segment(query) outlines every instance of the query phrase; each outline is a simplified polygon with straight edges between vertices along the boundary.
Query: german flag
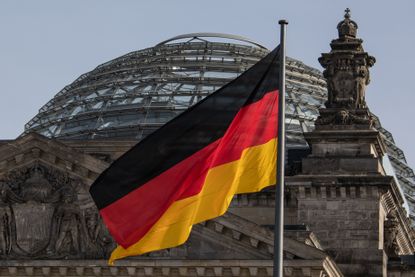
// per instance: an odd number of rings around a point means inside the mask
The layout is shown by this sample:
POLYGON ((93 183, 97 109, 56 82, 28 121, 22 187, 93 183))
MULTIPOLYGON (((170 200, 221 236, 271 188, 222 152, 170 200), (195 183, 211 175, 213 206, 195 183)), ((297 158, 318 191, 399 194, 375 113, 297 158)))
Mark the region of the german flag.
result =
POLYGON ((144 139, 118 159, 106 170, 102 173, 90 188, 90 192, 110 233, 119 245, 111 254, 110 264, 116 259, 180 245, 187 240, 193 225, 224 214, 235 194, 255 192, 276 183, 277 138, 278 122, 279 46, 264 58, 237 78, 178 116, 144 139))

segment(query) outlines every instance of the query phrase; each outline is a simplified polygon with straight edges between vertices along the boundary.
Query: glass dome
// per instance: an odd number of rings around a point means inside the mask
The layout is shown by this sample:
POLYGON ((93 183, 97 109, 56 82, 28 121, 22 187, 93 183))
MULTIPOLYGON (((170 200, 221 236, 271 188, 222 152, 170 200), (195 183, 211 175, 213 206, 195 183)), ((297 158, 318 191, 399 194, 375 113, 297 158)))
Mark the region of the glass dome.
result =
MULTIPOLYGON (((241 37, 218 34, 203 33, 184 35, 167 40, 154 47, 130 53, 103 64, 83 75, 56 94, 54 98, 41 108, 38 114, 25 125, 25 132, 35 131, 48 137, 71 139, 131 138, 140 139, 153 131, 175 116, 239 75, 263 57, 269 52, 265 47, 241 37)), ((301 133, 310 129, 326 94, 325 82, 320 73, 296 60, 288 59, 287 106, 287 126, 288 138, 291 143, 301 145, 306 144, 301 133)))
MULTIPOLYGON (((103 64, 76 79, 73 83, 65 87, 40 109, 38 114, 25 125, 25 133, 33 131, 52 138, 87 140, 100 139, 141 139, 180 113, 239 75, 266 55, 270 51, 261 45, 243 37, 212 33, 197 33, 178 36, 162 42, 154 47, 132 52, 103 64)), ((327 95, 326 83, 321 72, 295 59, 287 58, 286 120, 287 149, 308 149, 303 133, 313 130, 315 121, 318 115, 318 109, 323 106, 327 95)), ((409 206, 412 215, 415 214, 415 178, 412 169, 407 165, 404 154, 395 144, 392 135, 381 126, 378 118, 374 116, 376 128, 381 132, 386 144, 389 159, 409 206)))

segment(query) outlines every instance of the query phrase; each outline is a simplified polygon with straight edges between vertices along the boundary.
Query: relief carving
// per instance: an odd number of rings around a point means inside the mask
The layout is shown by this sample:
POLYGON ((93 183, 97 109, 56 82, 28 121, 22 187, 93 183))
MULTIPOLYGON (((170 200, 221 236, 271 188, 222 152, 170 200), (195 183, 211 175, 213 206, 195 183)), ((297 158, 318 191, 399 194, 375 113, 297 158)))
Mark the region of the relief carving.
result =
MULTIPOLYGON (((333 85, 333 102, 345 103, 344 104, 344 105, 348 105, 353 104, 354 94, 354 87, 355 79, 351 71, 338 71, 333 77, 332 81, 333 85)), ((343 62, 349 62, 348 60, 344 61, 343 59, 343 62)))
MULTIPOLYGON (((48 259, 71 258, 103 258, 108 256, 115 246, 105 227, 100 222, 98 212, 91 202, 88 209, 82 208, 78 199, 86 196, 79 196, 77 188, 82 187, 79 180, 70 179, 68 174, 57 171, 42 165, 34 165, 34 166, 10 172, 4 181, 0 181, 0 257, 7 259, 48 259), (88 221, 88 214, 93 213, 96 218, 94 222, 88 221)), ((85 200, 81 203, 85 206, 85 200)))
POLYGON ((55 203, 58 202, 59 191, 51 185, 49 181, 44 176, 44 169, 38 166, 28 170, 20 175, 26 177, 17 187, 16 193, 20 201, 12 201, 11 206, 13 211, 15 224, 16 253, 24 255, 36 255, 47 247, 51 236, 50 229, 50 222, 52 218, 55 207, 55 203))
POLYGON ((388 217, 384 224, 384 247, 385 251, 389 258, 390 257, 398 257, 400 251, 399 246, 397 241, 397 237, 399 232, 399 223, 395 216, 389 216, 388 217))
POLYGON ((32 202, 47 203, 56 202, 57 193, 53 189, 52 185, 50 184, 48 180, 43 177, 44 173, 40 167, 35 167, 30 171, 31 176, 21 184, 19 188, 20 192, 20 195, 24 202, 32 202))
POLYGON ((356 50, 350 50, 350 55, 345 55, 343 51, 339 52, 333 49, 330 53, 324 55, 319 59, 320 63, 325 69, 323 73, 325 78, 327 79, 328 97, 328 101, 326 103, 326 108, 344 108, 353 109, 366 108, 365 95, 366 86, 369 84, 370 80, 369 67, 375 64, 375 59, 364 52, 360 52, 356 50))
POLYGON ((115 242, 112 238, 108 230, 105 226, 100 217, 96 209, 92 208, 86 211, 86 221, 87 231, 90 239, 94 244, 94 249, 98 256, 108 258, 113 250, 116 246, 115 242))
POLYGON ((56 229, 57 239, 54 245, 54 252, 58 254, 66 253, 69 254, 77 254, 81 253, 80 238, 80 234, 82 233, 83 227, 79 206, 74 203, 75 197, 72 187, 67 187, 66 192, 62 196, 61 203, 56 209, 54 216, 54 220, 56 224, 56 229))
POLYGON ((5 183, 0 182, 0 255, 8 255, 11 250, 11 211, 8 205, 9 200, 15 196, 13 194, 5 183))
POLYGON ((371 127, 373 123, 371 116, 367 113, 357 114, 353 111, 348 110, 344 109, 339 109, 329 112, 321 112, 321 115, 317 118, 316 122, 316 126, 320 127, 322 125, 337 125, 341 126, 348 125, 365 125, 371 127))

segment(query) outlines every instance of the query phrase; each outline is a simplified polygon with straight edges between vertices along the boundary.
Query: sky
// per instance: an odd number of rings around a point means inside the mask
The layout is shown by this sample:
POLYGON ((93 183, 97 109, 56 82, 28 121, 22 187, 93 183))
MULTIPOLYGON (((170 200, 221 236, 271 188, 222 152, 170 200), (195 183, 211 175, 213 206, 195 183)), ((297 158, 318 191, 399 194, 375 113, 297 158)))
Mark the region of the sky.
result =
POLYGON ((378 60, 371 71, 371 83, 365 92, 369 109, 378 116, 383 126, 393 134, 396 143, 405 153, 409 165, 415 166, 415 148, 412 142, 415 137, 413 116, 415 108, 415 91, 413 87, 415 56, 415 23, 413 18, 415 0, 378 1, 372 0, 292 0, 288 1, 274 0, 211 0, 207 1, 187 0, 131 0, 117 1, 97 0, 45 1, 0 0, 0 139, 13 139, 22 133, 24 124, 37 114, 38 110, 60 90, 81 75, 93 69, 100 64, 129 52, 149 47, 176 35, 195 32, 216 32, 245 36, 271 49, 279 43, 279 19, 286 19, 290 22, 287 28, 287 55, 318 69, 322 69, 317 60, 321 53, 330 51, 329 42, 337 36, 336 24, 343 18, 345 8, 350 8, 352 17, 359 25, 358 37, 364 38, 364 49, 378 60))

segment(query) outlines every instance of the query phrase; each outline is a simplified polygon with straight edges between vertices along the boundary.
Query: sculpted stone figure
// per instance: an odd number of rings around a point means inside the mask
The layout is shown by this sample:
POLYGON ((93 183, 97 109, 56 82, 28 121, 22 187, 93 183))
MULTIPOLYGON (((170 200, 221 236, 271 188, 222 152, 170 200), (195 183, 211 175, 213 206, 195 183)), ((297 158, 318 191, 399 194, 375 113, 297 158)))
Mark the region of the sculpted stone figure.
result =
POLYGON ((97 254, 100 257, 108 258, 113 249, 117 246, 116 245, 111 236, 108 230, 100 219, 98 214, 95 210, 93 211, 89 211, 88 217, 86 222, 89 236, 91 240, 94 244, 99 249, 97 254))
POLYGON ((384 224, 384 248, 389 257, 395 257, 399 256, 399 246, 397 242, 397 238, 399 230, 398 228, 399 226, 398 220, 393 216, 388 216, 388 217, 384 224))
POLYGON ((81 249, 80 244, 80 231, 82 230, 81 215, 78 206, 72 202, 74 202, 74 195, 71 189, 70 192, 66 193, 62 195, 62 203, 58 206, 55 214, 55 218, 57 223, 57 232, 58 236, 55 245, 55 249, 58 254, 64 252, 64 242, 69 240, 69 252, 74 251, 71 252, 79 253, 81 249))
MULTIPOLYGON (((2 210, 1 212, 0 210, 0 255, 6 255, 10 252, 11 248, 10 235, 11 230, 10 229, 10 219, 9 215, 6 211, 2 210)), ((4 208, 0 208, 1 209, 3 209, 4 208)))
POLYGON ((9 211, 7 203, 7 188, 5 184, 4 183, 0 183, 0 255, 6 255, 9 253, 10 249, 10 218, 9 211))
POLYGON ((12 203, 20 203, 24 201, 21 198, 15 194, 13 192, 6 183, 0 181, 0 255, 8 255, 11 250, 11 244, 12 229, 11 227, 12 223, 12 219, 10 205, 12 203))

